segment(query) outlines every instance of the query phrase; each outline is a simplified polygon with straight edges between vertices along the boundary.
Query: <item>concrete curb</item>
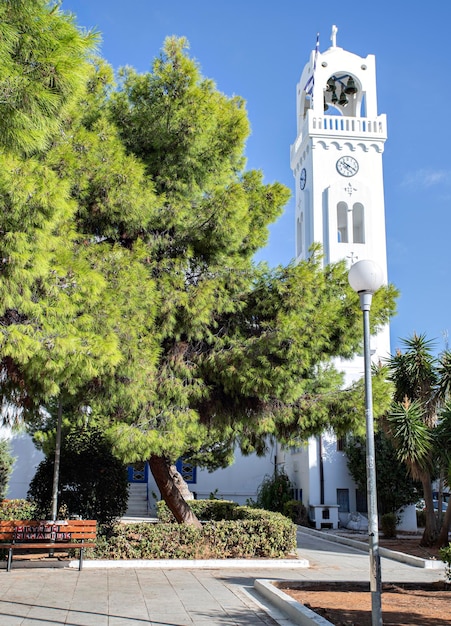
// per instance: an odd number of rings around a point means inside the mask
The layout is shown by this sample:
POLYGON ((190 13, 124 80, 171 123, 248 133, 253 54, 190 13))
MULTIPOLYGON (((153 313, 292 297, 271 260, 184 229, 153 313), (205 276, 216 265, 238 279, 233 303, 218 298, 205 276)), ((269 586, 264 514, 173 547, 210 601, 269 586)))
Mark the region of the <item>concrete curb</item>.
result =
POLYGON ((275 586, 275 580, 256 579, 254 583, 254 587, 256 591, 285 614, 296 624, 300 626, 333 626, 332 623, 297 601, 287 594, 275 586))
MULTIPOLYGON (((141 560, 137 559, 117 560, 94 560, 83 559, 83 569, 122 568, 140 568, 163 569, 194 569, 198 568, 207 569, 286 569, 309 568, 309 561, 306 559, 263 559, 259 560, 253 559, 213 559, 209 560, 157 559, 141 560)), ((79 565, 79 560, 73 560, 69 562, 68 567, 78 569, 79 565)))
MULTIPOLYGON (((445 568, 445 563, 438 560, 426 559, 391 550, 380 546, 379 549, 380 556, 421 568, 428 569, 441 570, 445 568)), ((347 545, 363 552, 368 552, 369 548, 367 544, 364 544, 360 541, 334 534, 305 527, 298 527, 298 532, 309 534, 322 539, 322 540, 347 545)))

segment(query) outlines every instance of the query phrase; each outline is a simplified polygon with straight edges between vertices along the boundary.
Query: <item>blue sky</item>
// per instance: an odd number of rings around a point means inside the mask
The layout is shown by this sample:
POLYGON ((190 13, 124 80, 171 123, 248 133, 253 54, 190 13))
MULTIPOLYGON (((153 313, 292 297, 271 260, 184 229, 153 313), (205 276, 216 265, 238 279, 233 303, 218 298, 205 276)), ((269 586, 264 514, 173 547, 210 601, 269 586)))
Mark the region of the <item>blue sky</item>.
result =
MULTIPOLYGON (((338 25, 337 45, 362 56, 375 54, 378 80, 378 112, 387 114, 388 134, 384 156, 385 200, 389 280, 400 290, 398 313, 391 323, 392 352, 400 345, 399 339, 417 332, 436 340, 438 350, 444 349, 448 331, 451 345, 451 300, 450 277, 451 255, 451 116, 446 113, 451 95, 451 64, 450 43, 451 1, 431 0, 426 5, 415 0, 362 0, 352 6, 334 1, 308 2, 304 0, 158 0, 63 0, 62 9, 76 14, 78 26, 100 31, 102 39, 101 55, 116 69, 127 64, 142 72, 149 70, 154 57, 158 55, 166 35, 186 36, 190 44, 190 53, 200 64, 203 75, 213 79, 221 91, 229 95, 237 94, 245 98, 252 130, 247 146, 248 168, 262 169, 267 182, 280 181, 295 191, 288 152, 296 136, 295 88, 319 33, 321 52, 329 48, 332 24, 338 25)), ((268 245, 258 256, 273 265, 287 263, 294 257, 294 202, 292 198, 283 216, 272 228, 268 245)))

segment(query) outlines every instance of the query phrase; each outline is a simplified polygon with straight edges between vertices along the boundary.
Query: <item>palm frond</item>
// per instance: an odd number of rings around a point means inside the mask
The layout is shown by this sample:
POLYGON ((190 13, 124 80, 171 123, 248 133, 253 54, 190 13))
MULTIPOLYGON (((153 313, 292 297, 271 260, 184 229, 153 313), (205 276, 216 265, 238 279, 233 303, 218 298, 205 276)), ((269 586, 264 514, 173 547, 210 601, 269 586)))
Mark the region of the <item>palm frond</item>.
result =
POLYGON ((429 467, 431 462, 431 455, 433 447, 433 438, 431 428, 425 423, 424 419, 425 409, 421 402, 417 401, 412 402, 406 397, 403 402, 399 402, 394 404, 387 417, 387 423, 397 451, 398 458, 409 466, 412 476, 416 478, 419 472, 429 467))

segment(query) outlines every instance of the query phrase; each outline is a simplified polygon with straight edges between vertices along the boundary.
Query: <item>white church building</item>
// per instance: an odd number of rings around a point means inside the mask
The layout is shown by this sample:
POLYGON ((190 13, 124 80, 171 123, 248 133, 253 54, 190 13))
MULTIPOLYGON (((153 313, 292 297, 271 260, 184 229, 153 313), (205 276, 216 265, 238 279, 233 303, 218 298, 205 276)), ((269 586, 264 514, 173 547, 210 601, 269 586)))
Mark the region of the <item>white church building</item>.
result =
MULTIPOLYGON (((326 263, 346 259, 350 267, 356 260, 371 259, 378 263, 387 282, 386 238, 382 157, 387 134, 386 115, 378 113, 375 56, 360 57, 337 46, 337 28, 332 27, 331 46, 324 52, 319 52, 319 40, 301 74, 296 93, 297 134, 291 149, 291 162, 295 183, 295 197, 296 261, 307 258, 312 244, 318 242, 322 245, 326 263)), ((359 492, 347 469, 346 457, 341 442, 331 433, 325 433, 320 437, 313 437, 300 448, 283 450, 275 444, 264 458, 237 456, 234 466, 211 473, 181 464, 179 468, 197 498, 207 498, 211 495, 244 503, 250 498, 255 499, 257 490, 264 478, 283 468, 290 478, 294 487, 293 495, 308 507, 311 520, 317 528, 346 525, 351 513, 366 513, 366 495, 359 492)), ((16 465, 10 483, 9 498, 25 497, 34 469, 42 457, 33 447, 28 437, 13 437, 13 454, 21 459, 16 465)), ((130 515, 154 515, 157 490, 147 466, 130 468, 130 515)), ((340 361, 335 364, 345 375, 346 385, 363 376, 364 369, 363 354, 350 361, 340 361)), ((389 327, 372 339, 371 351, 374 361, 382 360, 390 354, 389 327)), ((401 528, 408 530, 416 530, 415 507, 409 507, 404 513, 401 528)))

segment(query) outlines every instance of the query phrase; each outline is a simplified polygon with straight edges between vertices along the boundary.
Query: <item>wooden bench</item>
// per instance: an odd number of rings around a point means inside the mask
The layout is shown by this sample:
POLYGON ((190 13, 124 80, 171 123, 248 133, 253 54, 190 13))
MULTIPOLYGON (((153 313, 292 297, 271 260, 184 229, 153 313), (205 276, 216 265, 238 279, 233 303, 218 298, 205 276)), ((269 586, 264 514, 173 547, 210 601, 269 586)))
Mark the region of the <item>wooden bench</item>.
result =
POLYGON ((51 551, 63 549, 80 549, 79 564, 79 570, 82 569, 84 549, 96 547, 97 524, 95 520, 72 520, 42 521, 21 520, 7 521, 0 520, 0 549, 8 549, 7 566, 7 571, 11 570, 14 551, 35 549, 40 550, 47 549, 51 551))

